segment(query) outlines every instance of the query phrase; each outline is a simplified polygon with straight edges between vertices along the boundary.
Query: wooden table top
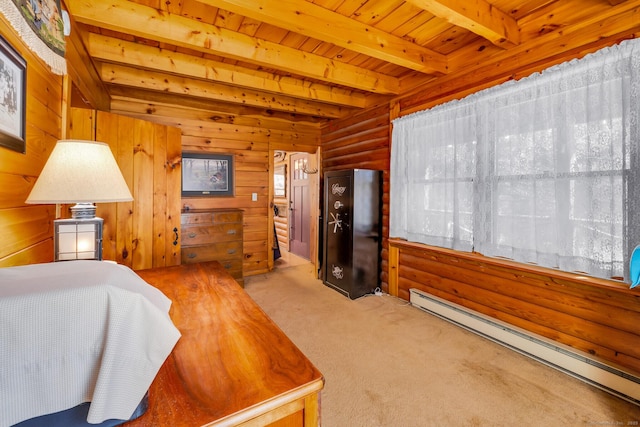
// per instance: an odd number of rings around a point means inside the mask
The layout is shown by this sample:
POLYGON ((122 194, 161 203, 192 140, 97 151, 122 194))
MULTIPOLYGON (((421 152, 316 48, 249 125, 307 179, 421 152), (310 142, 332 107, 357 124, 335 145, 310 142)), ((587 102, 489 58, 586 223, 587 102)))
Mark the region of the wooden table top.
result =
POLYGON ((169 314, 182 336, 160 370, 149 390, 149 408, 143 416, 124 425, 128 427, 230 425, 242 422, 287 403, 321 390, 324 383, 322 375, 304 355, 231 277, 218 262, 201 263, 137 271, 144 280, 161 290, 173 303, 169 314))

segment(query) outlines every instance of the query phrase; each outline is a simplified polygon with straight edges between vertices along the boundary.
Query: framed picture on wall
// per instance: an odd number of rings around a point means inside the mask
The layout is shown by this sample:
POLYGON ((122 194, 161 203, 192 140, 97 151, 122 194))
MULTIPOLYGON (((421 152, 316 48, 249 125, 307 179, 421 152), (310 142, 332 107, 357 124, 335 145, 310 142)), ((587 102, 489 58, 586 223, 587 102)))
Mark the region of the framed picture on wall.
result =
POLYGON ((25 98, 26 90, 26 62, 4 38, 0 37, 0 146, 22 153, 26 152, 25 126, 26 118, 25 98))
POLYGON ((182 153, 182 197, 234 196, 234 160, 232 155, 220 154, 182 153))

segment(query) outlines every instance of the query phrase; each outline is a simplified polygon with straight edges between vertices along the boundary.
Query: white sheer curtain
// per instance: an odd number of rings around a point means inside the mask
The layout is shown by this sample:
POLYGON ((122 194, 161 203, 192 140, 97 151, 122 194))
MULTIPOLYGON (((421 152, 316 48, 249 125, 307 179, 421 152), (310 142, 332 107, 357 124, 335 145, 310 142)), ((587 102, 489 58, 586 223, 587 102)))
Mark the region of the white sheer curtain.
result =
POLYGON ((638 148, 640 141, 640 40, 631 40, 588 56, 552 68, 516 82, 511 82, 394 121, 391 159, 390 236, 460 250, 474 250, 489 256, 498 256, 568 271, 579 271, 606 278, 627 276, 628 256, 640 240, 640 190, 638 148))

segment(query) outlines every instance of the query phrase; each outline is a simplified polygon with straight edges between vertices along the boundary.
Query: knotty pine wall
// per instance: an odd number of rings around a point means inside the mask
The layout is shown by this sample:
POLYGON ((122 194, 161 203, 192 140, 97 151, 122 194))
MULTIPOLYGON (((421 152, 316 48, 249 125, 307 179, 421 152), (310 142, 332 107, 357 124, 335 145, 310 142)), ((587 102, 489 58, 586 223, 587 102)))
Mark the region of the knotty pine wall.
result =
POLYGON ((0 246, 0 267, 53 261, 53 220, 55 216, 55 205, 28 205, 24 203, 34 183, 56 142, 61 136, 63 109, 63 78, 50 72, 49 67, 33 54, 22 42, 7 21, 0 14, 0 35, 8 41, 21 55, 27 61, 26 140, 26 155, 0 147, 0 235, 2 239, 0 246))
POLYGON ((235 182, 235 195, 231 197, 196 197, 182 198, 182 209, 237 208, 243 210, 244 224, 244 254, 243 269, 246 276, 269 272, 269 261, 272 256, 273 234, 273 225, 271 200, 273 196, 272 184, 273 150, 315 152, 320 142, 320 127, 301 123, 265 120, 264 118, 212 116, 211 112, 192 105, 188 108, 164 106, 115 99, 111 104, 111 112, 138 118, 180 128, 182 133, 182 152, 234 154, 235 182), (252 201, 252 193, 257 193, 258 201, 252 201))
MULTIPOLYGON (((267 272, 272 251, 273 225, 270 213, 272 155, 274 150, 297 151, 315 153, 320 143, 320 129, 317 125, 249 117, 213 117, 207 109, 191 105, 187 108, 160 106, 116 99, 106 102, 103 90, 74 47, 73 32, 67 48, 69 74, 82 98, 104 110, 107 102, 110 112, 180 128, 182 133, 182 151, 227 153, 235 155, 235 196, 227 198, 184 198, 181 207, 196 209, 219 208, 238 208, 244 210, 244 274, 249 275, 267 272), (255 192, 259 201, 253 202, 250 195, 255 192)), ((57 140, 65 134, 62 130, 66 123, 67 105, 63 100, 71 98, 63 93, 63 78, 54 74, 24 46, 8 23, 0 18, 0 34, 14 46, 27 61, 27 155, 0 148, 0 232, 4 241, 0 248, 0 266, 6 266, 53 261, 52 225, 56 214, 54 205, 26 205, 24 201, 57 140)))
MULTIPOLYGON (((493 316, 522 323, 525 328, 640 372, 640 356, 632 352, 627 342, 638 342, 638 336, 630 329, 637 324, 640 294, 613 282, 584 280, 579 277, 547 270, 541 275, 539 269, 491 260, 491 270, 508 277, 511 295, 510 312, 505 312, 504 296, 507 290, 500 285, 492 290, 499 298, 483 298, 480 305, 478 283, 482 282, 485 266, 468 262, 466 254, 446 252, 446 261, 438 251, 388 239, 388 215, 390 122, 393 118, 427 108, 515 78, 519 78, 637 35, 631 31, 618 35, 613 21, 598 29, 598 34, 574 34, 594 40, 589 46, 558 55, 548 55, 554 50, 553 42, 536 52, 523 52, 521 56, 503 60, 498 54, 493 61, 470 68, 467 75, 448 78, 417 88, 392 102, 337 121, 322 129, 303 124, 263 121, 249 117, 237 118, 233 123, 221 117, 211 117, 205 109, 165 107, 115 100, 110 103, 111 112, 149 120, 180 128, 183 135, 182 145, 185 151, 232 153, 236 155, 236 195, 232 198, 191 198, 183 200, 183 207, 200 208, 233 207, 245 210, 245 255, 244 266, 246 275, 266 272, 271 249, 268 243, 270 178, 273 150, 313 152, 322 143, 322 166, 325 171, 350 168, 369 168, 384 170, 382 275, 383 289, 406 298, 409 286, 437 289, 440 295, 493 316), (552 312, 531 296, 541 287, 545 289, 545 300, 556 305, 552 312), (575 309, 566 295, 568 285, 577 301, 588 300, 595 304, 575 309), (258 193, 258 202, 251 202, 252 192, 258 193), (632 322, 617 320, 621 314, 632 322), (451 262, 459 267, 452 271, 451 262)), ((0 230, 3 240, 0 250, 0 266, 52 261, 52 223, 55 213, 52 205, 25 205, 24 201, 55 143, 62 135, 65 100, 62 77, 51 74, 46 66, 31 54, 0 17, 0 33, 28 60, 27 89, 29 100, 27 107, 27 155, 0 148, 0 230)), ((104 102, 99 90, 89 83, 89 76, 76 83, 104 102)), ((85 75, 82 69, 71 67, 71 77, 85 75)))

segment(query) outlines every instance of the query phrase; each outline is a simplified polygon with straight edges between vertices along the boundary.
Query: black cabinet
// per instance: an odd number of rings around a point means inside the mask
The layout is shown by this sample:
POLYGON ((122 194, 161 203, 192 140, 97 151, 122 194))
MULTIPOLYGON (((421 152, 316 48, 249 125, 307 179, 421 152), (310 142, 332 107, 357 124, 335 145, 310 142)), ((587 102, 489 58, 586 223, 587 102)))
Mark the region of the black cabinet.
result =
POLYGON ((325 172, 324 187, 323 238, 323 279, 325 284, 337 290, 352 299, 371 293, 379 286, 380 255, 381 247, 381 171, 358 169, 325 172))

